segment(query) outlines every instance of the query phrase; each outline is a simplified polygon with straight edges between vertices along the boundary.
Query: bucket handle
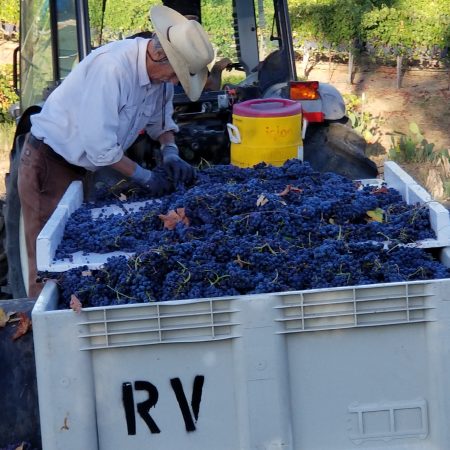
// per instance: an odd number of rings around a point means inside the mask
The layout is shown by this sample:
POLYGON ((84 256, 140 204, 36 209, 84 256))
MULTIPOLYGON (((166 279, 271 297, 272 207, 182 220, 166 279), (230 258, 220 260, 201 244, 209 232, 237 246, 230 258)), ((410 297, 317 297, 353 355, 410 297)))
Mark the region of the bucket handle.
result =
POLYGON ((230 123, 227 123, 227 128, 229 136, 231 142, 235 144, 239 144, 241 143, 241 139, 239 129, 234 125, 230 123))
POLYGON ((307 129, 309 123, 307 119, 304 117, 303 117, 302 134, 302 140, 305 140, 306 133, 306 129, 307 129))

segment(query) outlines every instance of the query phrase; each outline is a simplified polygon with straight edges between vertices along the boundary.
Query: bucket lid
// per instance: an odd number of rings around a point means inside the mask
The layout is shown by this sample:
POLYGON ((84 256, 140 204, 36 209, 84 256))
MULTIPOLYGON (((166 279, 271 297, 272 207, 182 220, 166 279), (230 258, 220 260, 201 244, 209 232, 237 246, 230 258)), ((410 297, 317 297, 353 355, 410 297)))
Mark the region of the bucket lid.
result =
POLYGON ((233 107, 233 114, 246 117, 282 117, 300 114, 302 110, 300 103, 289 99, 277 98, 267 98, 263 99, 254 99, 235 104, 233 107))

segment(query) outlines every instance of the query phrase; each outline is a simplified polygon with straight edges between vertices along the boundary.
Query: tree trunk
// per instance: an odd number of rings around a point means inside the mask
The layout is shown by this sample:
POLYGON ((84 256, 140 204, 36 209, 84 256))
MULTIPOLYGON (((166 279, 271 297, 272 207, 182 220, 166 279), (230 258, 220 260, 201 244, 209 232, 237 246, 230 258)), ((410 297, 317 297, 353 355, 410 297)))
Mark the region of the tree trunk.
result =
POLYGON ((401 88, 402 80, 402 63, 403 57, 402 55, 398 55, 397 58, 397 78, 396 83, 397 89, 399 89, 401 88))
POLYGON ((307 80, 308 76, 308 65, 310 57, 310 50, 308 49, 304 49, 303 53, 302 62, 302 71, 303 75, 307 80))
POLYGON ((348 74, 347 83, 351 85, 352 83, 353 85, 353 80, 354 62, 354 55, 352 51, 352 50, 349 51, 348 64, 348 74))
POLYGON ((260 41, 260 49, 259 51, 260 55, 260 59, 261 61, 265 58, 267 50, 266 47, 266 38, 265 34, 266 28, 266 24, 264 8, 264 0, 258 0, 258 17, 259 27, 260 37, 259 35, 260 41))
POLYGON ((330 47, 328 57, 328 66, 329 80, 331 80, 332 74, 332 52, 330 47))

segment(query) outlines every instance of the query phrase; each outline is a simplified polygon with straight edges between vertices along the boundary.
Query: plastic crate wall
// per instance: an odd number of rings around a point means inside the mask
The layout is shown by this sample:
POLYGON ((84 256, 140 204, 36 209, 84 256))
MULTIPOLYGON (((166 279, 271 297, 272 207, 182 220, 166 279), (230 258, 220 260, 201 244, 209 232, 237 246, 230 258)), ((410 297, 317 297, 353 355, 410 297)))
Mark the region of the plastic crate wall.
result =
POLYGON ((132 450, 145 448, 196 450, 267 449, 274 450, 425 449, 448 448, 450 433, 446 418, 450 416, 450 335, 450 280, 376 285, 262 295, 84 309, 79 314, 69 310, 57 310, 58 290, 53 282, 47 283, 33 310, 33 322, 43 442, 44 449, 132 450))

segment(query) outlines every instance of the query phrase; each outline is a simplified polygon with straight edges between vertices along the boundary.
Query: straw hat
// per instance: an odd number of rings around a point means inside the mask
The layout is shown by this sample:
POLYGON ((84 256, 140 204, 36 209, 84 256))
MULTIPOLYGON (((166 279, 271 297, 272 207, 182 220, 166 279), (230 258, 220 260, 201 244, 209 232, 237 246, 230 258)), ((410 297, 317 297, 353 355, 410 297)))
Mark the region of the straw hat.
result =
POLYGON ((150 8, 150 18, 163 49, 173 69, 190 100, 195 102, 199 97, 205 85, 208 74, 207 65, 214 59, 214 53, 213 48, 206 33, 202 27, 197 21, 188 19, 174 10, 165 6, 160 5, 150 8))

